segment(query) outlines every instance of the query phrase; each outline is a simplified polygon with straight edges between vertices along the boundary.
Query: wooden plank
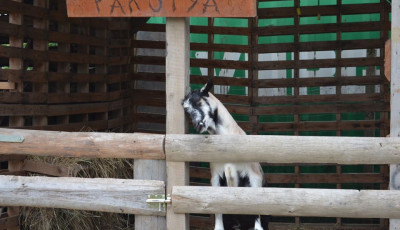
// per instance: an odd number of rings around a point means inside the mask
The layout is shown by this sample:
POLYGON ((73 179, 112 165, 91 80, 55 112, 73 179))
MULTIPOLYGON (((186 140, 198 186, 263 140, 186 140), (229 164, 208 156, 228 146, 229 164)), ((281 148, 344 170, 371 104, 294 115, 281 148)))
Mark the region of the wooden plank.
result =
POLYGON ((24 137, 24 142, 16 144, 14 143, 2 143, 2 148, 0 148, 0 154, 15 155, 28 155, 47 156, 70 157, 108 158, 131 158, 154 159, 165 159, 163 147, 164 135, 144 134, 136 133, 132 134, 122 133, 107 133, 85 132, 66 132, 40 131, 16 129, 0 129, 1 133, 7 135, 19 135, 24 137), (111 141, 113 144, 109 145, 111 141))
POLYGON ((69 168, 64 166, 56 165, 38 161, 26 160, 25 159, 22 170, 26 171, 31 172, 48 175, 49 176, 64 177, 75 176, 77 172, 78 171, 83 168, 79 167, 69 168))
MULTIPOLYGON (((289 122, 278 122, 264 123, 260 123, 259 126, 260 131, 272 132, 275 131, 291 131, 295 129, 301 131, 309 131, 316 130, 320 131, 325 130, 374 130, 378 129, 383 128, 384 122, 382 121, 363 121, 357 120, 359 121, 344 121, 340 122, 334 121, 328 122, 330 121, 320 122, 313 121, 307 122, 299 122, 295 123, 289 122)), ((242 127, 242 123, 238 124, 242 127)))
POLYGON ((119 80, 124 79, 128 79, 128 74, 107 74, 91 73, 91 74, 63 72, 38 72, 34 70, 30 71, 18 70, 3 69, 5 70, 0 70, 0 80, 6 80, 11 79, 16 81, 25 80, 29 79, 29 81, 36 82, 46 82, 48 81, 64 83, 75 82, 101 82, 112 83, 119 80))
POLYGON ((19 161, 23 160, 27 157, 23 155, 10 155, 4 154, 6 155, 0 155, 0 162, 11 161, 15 161, 13 160, 19 161))
POLYGON ((95 113, 106 112, 112 110, 111 108, 115 109, 119 109, 130 105, 132 103, 128 100, 122 99, 117 101, 101 103, 87 103, 77 104, 55 105, 41 105, 7 104, 3 104, 0 108, 0 116, 28 116, 38 115, 57 116, 78 114, 87 113, 95 113))
POLYGON ((20 229, 16 227, 19 227, 19 220, 20 216, 19 215, 15 215, 10 217, 0 218, 0 229, 8 229, 6 230, 13 229, 20 229))
MULTIPOLYGON (((255 101, 256 103, 264 105, 283 104, 287 104, 292 103, 295 101, 298 103, 308 103, 313 102, 311 103, 321 102, 325 103, 330 102, 340 103, 347 102, 359 102, 380 101, 384 101, 388 99, 389 95, 382 95, 379 93, 373 93, 371 94, 342 94, 338 95, 334 94, 330 95, 302 95, 297 97, 291 96, 268 96, 258 97, 255 101)), ((240 102, 237 100, 232 100, 228 101, 228 100, 224 101, 223 96, 221 101, 225 102, 240 102)), ((237 99, 233 97, 226 97, 226 99, 232 98, 233 99, 237 99)), ((218 96, 219 98, 222 96, 218 96)))
MULTIPOLYGON (((45 39, 41 40, 33 40, 33 51, 41 51, 48 52, 49 46, 49 41, 45 39)), ((35 18, 33 21, 33 27, 35 28, 42 29, 44 34, 48 34, 47 33, 49 22, 46 20, 41 18, 37 19, 35 18)), ((37 61, 33 60, 33 69, 39 72, 49 72, 49 63, 45 62, 37 61)), ((49 88, 47 82, 43 82, 41 83, 33 83, 33 92, 38 92, 47 93, 49 88)), ((32 123, 37 126, 43 126, 47 125, 47 116, 33 116, 32 123)), ((42 7, 46 9, 48 8, 49 2, 48 0, 34 0, 33 3, 34 6, 42 7)))
MULTIPOLYGON (((290 114, 296 113, 303 114, 310 114, 323 113, 327 114, 332 113, 347 113, 364 112, 368 112, 389 111, 390 108, 389 103, 381 102, 364 102, 366 103, 348 104, 337 104, 323 105, 319 104, 311 105, 282 105, 263 107, 259 107, 255 108, 257 114, 264 115, 290 114)), ((227 106, 230 111, 236 111, 234 110, 241 111, 234 107, 230 110, 231 106, 227 106)), ((236 112, 241 113, 243 112, 236 112)))
POLYGON ((274 79, 261 79, 254 82, 254 87, 259 88, 269 88, 290 87, 309 87, 320 86, 353 85, 373 85, 382 84, 388 82, 380 76, 364 76, 362 77, 352 76, 342 78, 332 77, 305 78, 296 78, 274 79))
MULTIPOLYGON (((379 39, 372 39, 368 40, 364 40, 334 41, 312 42, 299 42, 299 51, 313 51, 334 50, 340 49, 343 50, 361 49, 372 48, 378 48, 382 45, 382 41, 379 39)), ((253 48, 257 50, 261 53, 287 52, 292 52, 295 48, 293 43, 281 43, 279 44, 259 44, 253 48)))
POLYGON ((212 187, 174 186, 172 194, 172 201, 173 210, 177 213, 184 213, 188 212, 192 213, 209 214, 215 213, 238 214, 259 214, 281 216, 333 217, 364 218, 377 218, 400 217, 400 208, 398 208, 400 191, 380 190, 365 190, 317 189, 285 188, 255 188, 233 187, 212 187))
MULTIPOLYGON (((390 137, 399 139, 400 135, 400 64, 400 55, 399 57, 400 49, 400 0, 393 0, 392 3, 392 16, 391 39, 391 77, 390 100, 391 104, 390 121, 390 137)), ((391 162, 390 169, 390 177, 389 188, 394 191, 395 191, 400 189, 400 166, 398 162, 391 162)), ((389 226, 390 230, 400 230, 400 218, 392 219, 390 219, 389 226)))
MULTIPOLYGON (((21 55, 18 57, 9 57, 9 68, 13 70, 24 70, 24 62, 21 55)), ((24 21, 24 17, 23 14, 14 11, 10 11, 13 12, 9 14, 9 23, 12 24, 22 25, 24 21)), ((8 168, 9 172, 19 172, 22 170, 23 160, 13 160, 8 162, 8 168)), ((17 49, 21 49, 23 46, 23 38, 16 37, 10 36, 9 39, 9 44, 11 48, 17 49)), ((24 118, 20 116, 14 116, 9 119, 9 126, 15 126, 20 127, 24 125, 24 118)), ((8 207, 8 216, 15 216, 20 214, 20 207, 8 207)), ((20 81, 18 81, 16 86, 12 93, 21 92, 23 91, 23 83, 20 81)), ((25 5, 22 0, 7 1, 13 3, 20 5, 25 5)))
MULTIPOLYGON (((166 162, 163 160, 142 160, 138 159, 134 161, 134 179, 138 179, 157 180, 166 181, 166 162)), ((157 230, 162 230, 166 229, 166 218, 158 216, 149 216, 135 215, 135 230, 144 230, 148 229, 157 230)))
POLYGON ((163 193, 165 188, 164 182, 153 180, 134 180, 103 178, 84 178, 62 177, 53 178, 51 177, 32 177, 10 176, 0 176, 0 181, 2 185, 0 196, 0 205, 39 207, 72 209, 96 211, 149 215, 165 215, 165 212, 158 210, 158 207, 151 207, 146 204, 147 195, 163 193))
MULTIPOLYGON (((166 134, 183 134, 187 132, 187 125, 181 101, 189 90, 189 80, 190 40, 190 35, 189 18, 167 18, 166 27, 166 41, 167 45, 166 50, 167 55, 166 60, 166 109, 167 113, 166 124, 166 134)), ((189 181, 189 170, 188 163, 182 162, 167 162, 167 194, 171 194, 173 186, 182 185, 187 185, 189 181)), ((167 206, 167 229, 172 230, 185 230, 189 229, 188 216, 184 214, 175 214, 173 211, 171 206, 167 206)))
POLYGON ((128 98, 132 95, 132 91, 128 89, 124 89, 119 91, 105 92, 99 92, 71 93, 67 94, 63 93, 48 93, 38 92, 34 93, 26 92, 0 92, 0 101, 4 103, 12 103, 16 104, 20 103, 23 104, 50 104, 73 103, 77 103, 102 102, 106 101, 110 102, 112 101, 119 100, 122 98, 128 98))
POLYGON ((11 90, 15 89, 15 83, 13 82, 0 82, 0 90, 11 90))
MULTIPOLYGON (((135 160, 134 165, 134 177, 141 179, 156 179, 166 181, 167 174, 166 173, 166 162, 159 160, 135 160)), ((135 215, 135 229, 142 230, 152 229, 157 230, 162 230, 167 229, 166 219, 165 217, 143 216, 135 215)), ((150 116, 152 119, 148 120, 142 119, 144 118, 137 113, 137 106, 135 106, 135 122, 148 122, 146 121, 154 122, 154 118, 164 124, 167 118, 163 115, 161 118, 154 114, 150 116)), ((162 78, 164 83, 166 78, 165 73, 158 73, 157 76, 162 78)), ((165 49, 165 42, 162 43, 162 49, 165 49)), ((134 123, 135 131, 137 128, 137 123, 134 123)), ((133 78, 138 85, 138 79, 133 78)), ((136 39, 133 43, 134 44, 138 43, 136 39)), ((137 71, 137 65, 135 69, 135 75, 137 71)), ((165 97, 165 92, 163 92, 163 97, 165 97)))
POLYGON ((344 23, 329 23, 310 25, 285 26, 276 26, 260 27, 258 30, 260 36, 283 35, 287 35, 292 34, 297 31, 302 34, 307 34, 330 33, 335 33, 340 30, 342 32, 350 32, 373 31, 378 31, 382 29, 382 24, 379 20, 378 22, 366 22, 344 23))
MULTIPOLYGON (((301 16, 303 17, 310 16, 314 16, 318 14, 326 16, 331 15, 336 15, 339 13, 344 15, 347 14, 361 14, 376 13, 380 13, 380 9, 381 7, 380 3, 376 3, 372 4, 346 4, 338 6, 339 5, 315 6, 305 6, 301 7, 301 16)), ((267 18, 279 18, 292 17, 297 14, 297 9, 293 7, 279 7, 277 8, 260 8, 257 10, 257 14, 260 19, 267 18)))
POLYGON ((40 62, 68 62, 88 64, 88 63, 95 64, 108 64, 108 58, 104 57, 100 57, 95 55, 75 53, 69 53, 54 51, 45 51, 33 50, 21 48, 2 46, 0 46, 0 57, 4 57, 15 58, 22 57, 28 59, 34 60, 40 62))
MULTIPOLYGON (((347 173, 343 174, 329 173, 325 174, 321 173, 302 173, 298 174, 288 173, 269 173, 265 175, 266 181, 270 184, 278 183, 281 184, 289 184, 296 183, 300 184, 309 183, 368 183, 370 184, 375 183, 387 183, 388 179, 384 175, 376 173, 347 173)), ((209 168, 196 167, 192 166, 190 168, 190 177, 195 178, 210 179, 211 175, 209 168)))
MULTIPOLYGON (((288 61, 260 61, 256 64, 256 68, 263 70, 288 69, 293 68, 319 68, 338 67, 336 66, 345 67, 368 66, 377 66, 383 63, 381 57, 374 57, 372 58, 354 58, 332 59, 324 59, 308 60, 288 61)), ((222 66, 228 63, 227 61, 218 61, 221 63, 214 61, 208 61, 217 63, 222 66)), ((236 62, 240 64, 237 68, 243 67, 241 66, 246 64, 245 62, 236 62)), ((204 64, 209 62, 204 61, 203 60, 204 64)))
POLYGON ((166 156, 168 161, 227 162, 256 162, 279 163, 317 163, 348 164, 381 164, 400 163, 400 157, 398 153, 398 148, 400 148, 400 139, 396 138, 366 137, 329 137, 307 136, 264 136, 260 135, 234 136, 183 135, 170 134, 166 136, 165 145, 166 156))
POLYGON ((147 1, 125 0, 108 0, 98 1, 76 0, 67 0, 68 16, 71 17, 152 17, 156 16, 157 17, 252 17, 256 16, 256 0, 232 0, 228 1, 220 0, 204 0, 200 1, 170 0, 147 1))

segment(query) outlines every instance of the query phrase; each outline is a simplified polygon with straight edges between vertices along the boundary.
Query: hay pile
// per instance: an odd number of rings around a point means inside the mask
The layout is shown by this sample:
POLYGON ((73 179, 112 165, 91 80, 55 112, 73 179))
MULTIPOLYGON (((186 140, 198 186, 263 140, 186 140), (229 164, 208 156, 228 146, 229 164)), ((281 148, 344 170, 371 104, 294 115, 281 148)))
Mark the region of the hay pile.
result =
MULTIPOLYGON (((24 230, 103 230, 108 229, 127 230, 134 229, 134 216, 121 214, 75 210, 44 208, 38 208, 24 207, 22 210, 22 218, 21 222, 24 230)), ((66 167, 75 172, 73 176, 89 178, 110 178, 133 179, 133 161, 122 159, 89 159, 67 158, 43 157, 31 157, 30 160, 38 161, 66 167)), ((30 173, 32 176, 37 174, 30 173)))

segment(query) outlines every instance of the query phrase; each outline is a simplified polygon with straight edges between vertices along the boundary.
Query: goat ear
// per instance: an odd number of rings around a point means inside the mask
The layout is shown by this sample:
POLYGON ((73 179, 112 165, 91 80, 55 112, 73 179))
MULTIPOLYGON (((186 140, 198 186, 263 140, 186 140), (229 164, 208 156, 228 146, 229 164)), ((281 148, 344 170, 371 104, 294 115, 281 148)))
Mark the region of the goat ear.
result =
POLYGON ((211 79, 203 86, 204 87, 200 90, 201 94, 202 94, 206 96, 208 96, 208 94, 210 90, 213 86, 213 83, 211 79))

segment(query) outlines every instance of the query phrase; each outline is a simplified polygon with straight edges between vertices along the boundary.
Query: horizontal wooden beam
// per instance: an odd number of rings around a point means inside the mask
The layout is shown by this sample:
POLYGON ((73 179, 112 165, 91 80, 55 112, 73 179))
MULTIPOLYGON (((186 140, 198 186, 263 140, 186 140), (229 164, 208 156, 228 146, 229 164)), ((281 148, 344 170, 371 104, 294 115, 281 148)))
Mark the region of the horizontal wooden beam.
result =
POLYGON ((104 158, 159 159, 165 159, 164 151, 163 147, 164 135, 136 133, 110 133, 88 132, 67 132, 45 131, 14 129, 0 129, 1 135, 14 135, 23 136, 24 140, 22 143, 11 143, 1 142, 0 155, 27 155, 46 156, 69 157, 104 158))
POLYGON ((0 82, 0 89, 3 90, 11 90, 15 89, 15 83, 13 82, 0 82))
POLYGON ((222 162, 255 162, 278 163, 317 163, 340 164, 396 164, 400 163, 400 138, 355 137, 327 137, 305 136, 264 136, 260 135, 234 136, 212 135, 214 136, 200 135, 176 135, 172 134, 166 136, 165 145, 166 156, 168 161, 222 162))
POLYGON ((5 159, 17 155, 27 155, 67 157, 106 158, 155 159, 165 159, 177 162, 189 161, 204 162, 254 162, 300 164, 298 163, 337 164, 400 164, 400 138, 354 137, 327 137, 305 136, 273 136, 251 135, 246 136, 198 135, 168 134, 169 135, 136 133, 131 134, 125 133, 71 132, 42 131, 15 129, 0 129, 0 133, 4 135, 15 135, 24 137, 23 143, 12 143, 2 142, 2 148, 0 148, 0 155, 5 159))
POLYGON ((360 218, 400 218, 400 191, 380 190, 365 190, 361 191, 357 190, 321 189, 277 188, 209 187, 174 186, 172 194, 172 204, 174 212, 179 213, 191 213, 210 214, 215 213, 238 214, 256 214, 280 216, 333 217, 360 218))
POLYGON ((248 0, 244 1, 240 0, 230 0, 229 2, 221 0, 214 0, 211 2, 208 0, 197 1, 169 0, 148 1, 122 0, 107 0, 99 1, 77 0, 67 0, 68 17, 155 17, 224 17, 256 17, 256 0, 248 0))
POLYGON ((146 204, 147 195, 156 194, 164 194, 165 188, 164 182, 160 181, 146 180, 131 180, 121 179, 99 178, 45 177, 0 176, 1 191, 0 194, 0 206, 18 206, 41 207, 73 209, 106 212, 124 213, 146 215, 165 215, 165 211, 159 211, 158 207, 151 207, 146 204))

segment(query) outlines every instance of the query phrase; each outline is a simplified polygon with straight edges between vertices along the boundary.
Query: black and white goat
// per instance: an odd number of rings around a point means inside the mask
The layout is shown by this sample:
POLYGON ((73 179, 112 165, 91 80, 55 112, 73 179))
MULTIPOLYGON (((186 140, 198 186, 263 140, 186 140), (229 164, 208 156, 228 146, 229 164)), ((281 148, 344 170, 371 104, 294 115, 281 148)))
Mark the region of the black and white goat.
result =
MULTIPOLYGON (((186 96, 182 102, 183 107, 186 113, 190 116, 195 129, 200 133, 207 132, 211 134, 222 135, 247 135, 239 126, 224 106, 214 95, 209 92, 213 85, 211 80, 201 89, 192 91, 186 96)), ((265 181, 262 169, 258 162, 250 163, 230 163, 210 163, 211 173, 211 182, 212 186, 245 187, 262 187, 265 181)), ((268 229, 268 224, 261 220, 260 216, 242 215, 229 215, 215 214, 215 230, 230 229, 243 229, 254 228, 254 230, 264 230, 268 229), (254 226, 245 226, 246 219, 253 218, 254 226)))

